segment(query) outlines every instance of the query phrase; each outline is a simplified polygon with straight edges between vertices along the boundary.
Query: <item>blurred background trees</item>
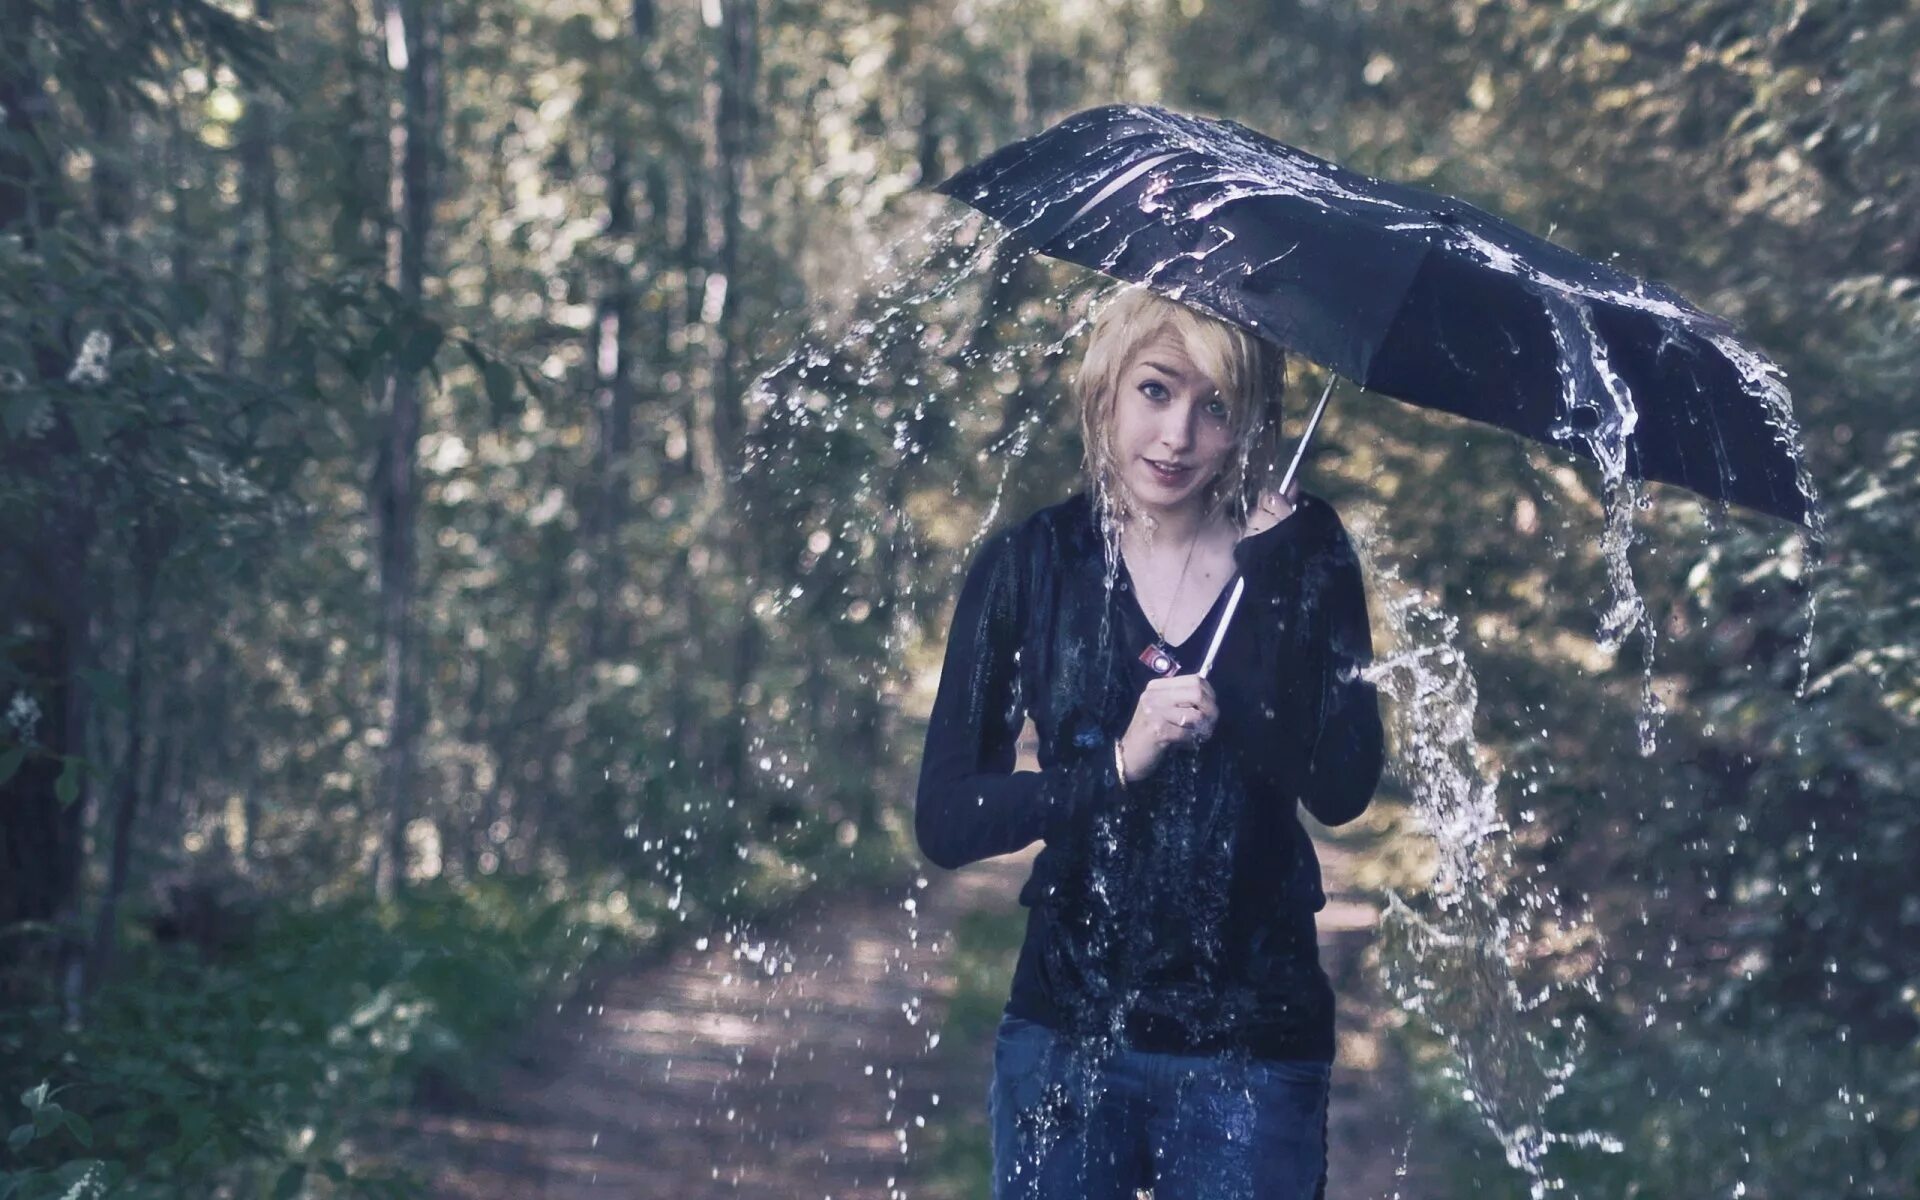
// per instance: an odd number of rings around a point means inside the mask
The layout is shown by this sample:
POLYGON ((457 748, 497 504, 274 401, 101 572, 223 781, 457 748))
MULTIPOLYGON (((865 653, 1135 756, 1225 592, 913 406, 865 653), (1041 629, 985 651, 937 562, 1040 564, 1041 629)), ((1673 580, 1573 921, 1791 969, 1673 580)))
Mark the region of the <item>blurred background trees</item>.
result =
MULTIPOLYGON (((904 821, 951 588, 979 531, 1071 491, 1079 452, 1063 391, 1088 282, 985 241, 923 189, 973 158, 1087 105, 1131 99, 1232 117, 1348 165, 1449 191, 1666 283, 1736 323, 1786 367, 1830 519, 1820 561, 1775 526, 1656 491, 1636 553, 1668 716, 1651 759, 1634 750, 1641 654, 1598 650, 1597 480, 1548 453, 1386 402, 1343 396, 1308 484, 1362 517, 1383 559, 1461 618, 1482 690, 1479 731, 1516 821, 1514 876, 1537 874, 1593 920, 1612 964, 1568 1110, 1629 1142, 1560 1172, 1611 1194, 1668 1194, 1738 1178, 1749 1196, 1885 1196, 1913 1183, 1920 1107, 1920 904, 1911 887, 1920 564, 1907 520, 1920 493, 1912 382, 1920 372, 1920 19, 1903 3, 1312 3, 525 0, 24 0, 0 33, 0 1002, 7 1099, 40 1079, 55 1028, 111 1034, 115 982, 151 981, 181 943, 197 947, 177 990, 251 945, 269 963, 302 914, 448 905, 477 929, 512 920, 514 887, 629 942, 778 903, 797 886, 912 868, 904 821), (1799 651, 1809 595, 1819 615, 1805 681, 1799 651)), ((1463 1110, 1459 1173, 1483 1192, 1518 1186, 1463 1110)), ((582 950, 550 928, 513 925, 526 962, 555 967, 582 950)), ((1527 950, 1543 975, 1580 971, 1592 948, 1544 939, 1527 950)), ((298 1158, 238 1136, 221 1161, 298 1158)), ((352 956, 374 998, 398 959, 352 956)))

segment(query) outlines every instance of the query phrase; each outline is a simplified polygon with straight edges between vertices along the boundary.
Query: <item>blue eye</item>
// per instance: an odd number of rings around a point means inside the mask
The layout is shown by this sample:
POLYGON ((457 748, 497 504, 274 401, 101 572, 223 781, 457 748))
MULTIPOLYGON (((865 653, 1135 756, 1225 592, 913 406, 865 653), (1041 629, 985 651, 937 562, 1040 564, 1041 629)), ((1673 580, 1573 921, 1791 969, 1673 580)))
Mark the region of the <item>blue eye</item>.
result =
POLYGON ((1214 400, 1210 406, 1210 410, 1218 410, 1213 414, 1217 417, 1224 420, 1230 415, 1228 407, 1223 400, 1214 400))
POLYGON ((1156 381, 1148 380, 1140 386, 1140 391, 1150 399, 1164 399, 1167 395, 1167 390, 1164 385, 1156 381))

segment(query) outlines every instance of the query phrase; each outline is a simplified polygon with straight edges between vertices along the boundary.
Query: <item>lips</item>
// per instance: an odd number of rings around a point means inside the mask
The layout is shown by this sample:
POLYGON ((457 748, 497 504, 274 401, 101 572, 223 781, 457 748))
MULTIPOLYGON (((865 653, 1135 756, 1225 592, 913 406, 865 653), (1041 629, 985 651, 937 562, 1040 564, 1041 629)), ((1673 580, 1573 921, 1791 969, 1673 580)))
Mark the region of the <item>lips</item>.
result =
POLYGON ((1193 468, 1189 465, 1183 465, 1171 471, 1153 460, 1144 460, 1159 482, 1168 485, 1177 485, 1189 477, 1193 468))

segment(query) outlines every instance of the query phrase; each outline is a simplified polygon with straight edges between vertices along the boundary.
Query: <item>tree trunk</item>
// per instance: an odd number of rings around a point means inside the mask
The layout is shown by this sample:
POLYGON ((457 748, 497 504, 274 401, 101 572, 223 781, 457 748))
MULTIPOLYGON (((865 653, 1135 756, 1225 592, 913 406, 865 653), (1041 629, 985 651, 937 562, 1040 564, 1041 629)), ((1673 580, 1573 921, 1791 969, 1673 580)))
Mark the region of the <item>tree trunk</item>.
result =
MULTIPOLYGON (((0 612, 8 613, 8 665, 22 686, 0 697, 0 752, 17 745, 26 755, 0 787, 0 931, 20 923, 50 924, 50 934, 8 938, 8 970, 0 975, 0 1001, 47 983, 66 991, 78 958, 78 888, 83 857, 84 774, 77 797, 63 802, 58 794, 67 756, 80 756, 84 750, 85 704, 75 673, 87 662, 90 622, 85 578, 94 523, 82 499, 69 497, 54 505, 34 527, 0 542, 0 612)), ((46 148, 40 126, 51 106, 34 64, 30 22, 0 22, 0 114, 6 136, 0 140, 0 232, 18 239, 30 253, 59 214, 59 188, 39 168, 62 157, 46 148)), ((0 470, 29 488, 36 478, 58 497, 60 464, 77 452, 73 431, 62 419, 31 446, 11 442, 0 457, 0 470)), ((58 379, 67 367, 57 347, 42 343, 34 346, 34 372, 42 380, 58 379)))
MULTIPOLYGON (((234 374, 250 356, 249 333, 256 313, 260 319, 252 349, 271 367, 271 350, 279 344, 286 294, 284 237, 279 215, 279 187, 275 146, 278 128, 273 92, 266 87, 247 87, 236 155, 240 176, 239 209, 235 216, 231 259, 229 299, 220 318, 222 370, 234 374), (256 297, 254 262, 264 252, 265 263, 257 278, 264 287, 265 297, 256 297)), ((262 22, 272 21, 272 0, 254 0, 255 17, 262 22)))
POLYGON ((633 239, 635 224, 625 146, 615 145, 606 178, 609 212, 607 225, 606 276, 591 337, 596 386, 593 400, 599 420, 596 460, 596 494, 587 515, 594 558, 594 601, 588 624, 587 663, 598 661, 625 644, 618 607, 618 590, 624 571, 619 551, 631 483, 630 466, 634 396, 630 360, 634 306, 628 266, 613 252, 633 239))
MULTIPOLYGON (((415 751, 416 667, 411 623, 415 584, 415 537, 419 505, 416 460, 422 420, 418 364, 402 361, 389 368, 385 380, 386 435, 376 508, 380 525, 380 579, 383 658, 383 713, 386 735, 382 805, 387 823, 386 851, 377 858, 375 885, 379 897, 389 900, 405 892, 408 869, 407 833, 413 814, 411 791, 415 751)), ((405 321, 419 320, 432 218, 432 161, 440 130, 432 99, 437 91, 439 11, 436 0, 387 0, 388 65, 401 74, 401 85, 392 105, 387 280, 399 295, 405 321)))
POLYGON ((722 795, 740 798, 747 774, 753 682, 761 651, 758 618, 751 610, 758 554, 751 524, 736 520, 751 501, 730 481, 741 460, 747 420, 739 383, 743 356, 739 326, 741 291, 736 285, 740 266, 744 180, 756 118, 754 99, 758 61, 756 0, 722 0, 717 103, 714 120, 721 221, 716 259, 720 301, 713 357, 710 415, 714 464, 707 480, 707 518, 702 527, 714 535, 724 527, 733 540, 731 546, 720 545, 717 535, 709 539, 739 595, 727 690, 729 710, 725 718, 713 778, 722 795))
MULTIPOLYGON (((507 816, 504 798, 514 801, 516 816, 526 813, 525 797, 531 789, 518 786, 529 781, 526 765, 530 757, 527 748, 534 743, 528 732, 536 726, 546 698, 539 691, 550 640, 547 633, 567 589, 567 553, 557 548, 544 548, 540 558, 551 566, 536 599, 529 626, 531 635, 514 684, 505 721, 491 724, 490 748, 494 758, 494 770, 478 816, 481 838, 488 838, 493 824, 507 816)), ((544 779, 533 786, 546 786, 544 779)))
POLYGON ((117 778, 108 878, 97 908, 85 975, 84 992, 91 996, 106 979, 116 947, 118 909, 130 874, 133 838, 144 785, 147 705, 145 684, 151 640, 150 635, 159 570, 166 553, 166 539, 147 520, 138 531, 134 557, 137 593, 132 626, 131 650, 126 686, 126 745, 117 778))

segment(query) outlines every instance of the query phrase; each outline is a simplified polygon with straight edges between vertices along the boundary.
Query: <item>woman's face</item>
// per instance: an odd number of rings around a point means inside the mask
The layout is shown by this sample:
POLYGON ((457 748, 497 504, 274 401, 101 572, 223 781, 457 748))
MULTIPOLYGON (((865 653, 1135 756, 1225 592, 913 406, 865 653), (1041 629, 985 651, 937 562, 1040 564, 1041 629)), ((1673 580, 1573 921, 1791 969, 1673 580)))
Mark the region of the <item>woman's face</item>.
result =
POLYGON ((1164 334, 1137 347, 1121 374, 1114 408, 1113 445, 1118 473, 1140 508, 1166 514, 1201 505, 1206 485, 1220 473, 1232 449, 1228 406, 1209 377, 1193 362, 1178 339, 1164 334))

